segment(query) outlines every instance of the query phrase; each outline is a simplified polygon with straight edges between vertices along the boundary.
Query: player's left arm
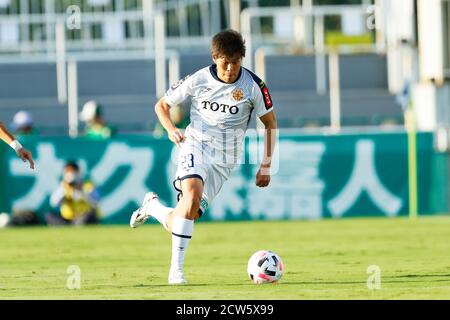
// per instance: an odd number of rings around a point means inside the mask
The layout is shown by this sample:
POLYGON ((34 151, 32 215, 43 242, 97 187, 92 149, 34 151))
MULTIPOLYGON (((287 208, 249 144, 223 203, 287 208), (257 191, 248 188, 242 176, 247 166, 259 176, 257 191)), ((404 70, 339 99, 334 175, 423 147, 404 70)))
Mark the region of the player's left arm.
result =
POLYGON ((259 187, 265 187, 269 185, 271 177, 270 174, 270 169, 272 162, 273 154, 276 142, 277 124, 276 116, 274 110, 273 110, 260 117, 260 119, 265 126, 264 143, 264 156, 262 162, 258 171, 256 175, 256 185, 259 187))

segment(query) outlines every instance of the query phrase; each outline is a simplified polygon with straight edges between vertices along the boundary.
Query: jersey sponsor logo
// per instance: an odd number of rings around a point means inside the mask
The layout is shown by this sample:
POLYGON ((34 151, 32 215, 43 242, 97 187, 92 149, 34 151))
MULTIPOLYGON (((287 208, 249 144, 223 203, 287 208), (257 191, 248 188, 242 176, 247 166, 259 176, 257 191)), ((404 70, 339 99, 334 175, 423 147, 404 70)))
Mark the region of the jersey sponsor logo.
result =
POLYGON ((236 114, 239 112, 239 108, 236 106, 232 106, 225 104, 215 102, 207 101, 202 101, 201 104, 203 105, 203 109, 209 109, 215 112, 220 112, 225 113, 229 112, 231 114, 236 114))
POLYGON ((232 95, 233 99, 237 101, 241 101, 244 97, 244 92, 239 88, 237 88, 232 91, 232 95))
POLYGON ((202 89, 199 94, 207 93, 208 92, 212 90, 213 89, 208 87, 203 89, 202 89))
POLYGON ((270 96, 270 94, 267 87, 264 85, 261 89, 264 99, 266 109, 270 109, 273 105, 272 100, 270 96))
POLYGON ((172 91, 179 87, 190 75, 187 75, 187 76, 182 79, 181 79, 170 87, 170 88, 172 91))
POLYGON ((263 96, 263 100, 265 105, 265 107, 267 110, 271 108, 273 105, 271 97, 268 89, 264 81, 257 76, 257 75, 250 71, 251 70, 245 69, 248 71, 255 82, 259 87, 263 96))

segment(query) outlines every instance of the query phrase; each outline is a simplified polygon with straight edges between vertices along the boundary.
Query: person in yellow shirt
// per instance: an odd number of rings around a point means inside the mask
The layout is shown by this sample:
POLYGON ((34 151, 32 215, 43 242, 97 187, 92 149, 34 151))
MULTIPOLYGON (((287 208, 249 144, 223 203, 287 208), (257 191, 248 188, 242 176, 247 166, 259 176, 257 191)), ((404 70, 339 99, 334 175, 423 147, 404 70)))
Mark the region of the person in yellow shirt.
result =
POLYGON ((59 216, 52 213, 46 214, 46 220, 49 225, 56 225, 71 224, 80 225, 98 223, 98 219, 100 213, 98 205, 100 198, 99 192, 95 187, 92 182, 86 181, 82 178, 78 164, 74 161, 70 161, 65 164, 63 175, 63 179, 60 185, 52 194, 50 199, 50 203, 53 208, 59 211, 59 216))

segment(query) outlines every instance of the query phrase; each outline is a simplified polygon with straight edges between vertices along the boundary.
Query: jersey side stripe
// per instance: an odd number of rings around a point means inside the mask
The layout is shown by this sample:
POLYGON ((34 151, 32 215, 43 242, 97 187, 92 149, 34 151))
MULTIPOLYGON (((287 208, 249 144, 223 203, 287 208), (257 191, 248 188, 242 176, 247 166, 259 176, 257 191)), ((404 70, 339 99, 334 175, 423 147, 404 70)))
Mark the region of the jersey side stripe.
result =
POLYGON ((263 80, 262 80, 255 74, 251 71, 245 68, 245 70, 249 72, 253 79, 257 84, 261 91, 262 96, 263 94, 263 99, 266 109, 268 109, 272 108, 273 105, 271 96, 267 87, 263 80))

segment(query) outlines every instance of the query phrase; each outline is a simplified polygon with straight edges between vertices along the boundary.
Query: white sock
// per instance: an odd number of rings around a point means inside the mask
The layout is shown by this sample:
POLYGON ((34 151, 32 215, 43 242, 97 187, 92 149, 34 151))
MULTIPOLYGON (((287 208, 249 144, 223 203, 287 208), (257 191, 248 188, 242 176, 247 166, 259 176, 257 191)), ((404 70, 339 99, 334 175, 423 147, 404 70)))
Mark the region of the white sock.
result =
POLYGON ((171 270, 183 270, 185 255, 188 245, 193 233, 194 225, 194 220, 190 220, 174 216, 172 226, 172 249, 171 270))
POLYGON ((168 230, 166 223, 166 221, 168 214, 174 210, 174 208, 167 207, 161 204, 158 199, 154 199, 150 201, 150 202, 144 209, 146 214, 149 214, 159 221, 165 229, 168 230))

